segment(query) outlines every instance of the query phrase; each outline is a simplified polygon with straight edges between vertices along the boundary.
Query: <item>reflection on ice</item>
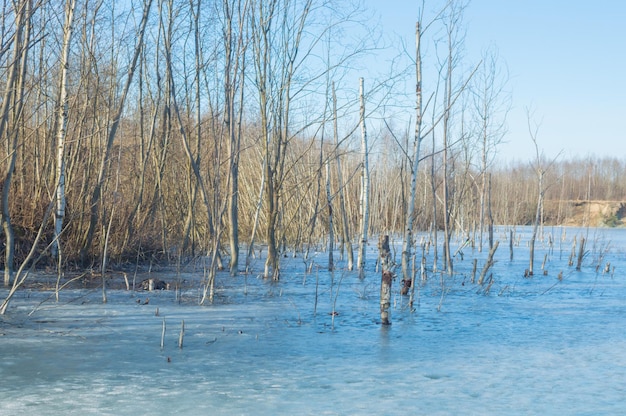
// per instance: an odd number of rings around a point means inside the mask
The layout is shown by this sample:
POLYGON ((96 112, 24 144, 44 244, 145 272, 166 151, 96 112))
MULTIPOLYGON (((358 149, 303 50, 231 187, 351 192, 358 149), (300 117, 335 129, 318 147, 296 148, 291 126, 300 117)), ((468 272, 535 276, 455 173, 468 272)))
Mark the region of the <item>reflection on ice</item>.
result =
POLYGON ((100 304, 99 292, 63 291, 60 304, 49 300, 30 313, 49 293, 33 291, 17 293, 9 312, 0 322, 0 377, 0 414, 312 414, 626 414, 626 282, 620 270, 626 269, 624 230, 611 231, 612 250, 606 256, 616 268, 614 276, 598 273, 590 265, 578 273, 567 267, 567 256, 551 255, 549 275, 523 278, 526 258, 523 246, 518 248, 513 263, 505 250, 497 254, 493 287, 487 296, 467 279, 473 256, 484 262, 485 254, 465 249, 465 262, 458 262, 455 276, 432 275, 419 290, 419 306, 413 314, 406 308, 407 299, 395 292, 392 297, 392 326, 378 325, 378 277, 373 268, 363 282, 354 273, 344 272, 332 317, 339 271, 331 288, 329 273, 322 268, 306 276, 301 262, 284 263, 281 282, 276 284, 249 277, 245 295, 241 279, 218 276, 218 297, 214 305, 201 307, 194 300, 199 295, 193 288, 183 294, 183 303, 177 303, 173 291, 151 292, 149 305, 135 302, 147 294, 109 291, 108 304, 100 304), (181 321, 185 320, 185 345, 181 350, 177 345, 181 321), (163 319, 167 327, 163 350, 160 346, 163 319), (314 273, 318 273, 319 283, 316 306, 316 281, 314 273), (562 282, 557 279, 557 270, 564 270, 562 282))

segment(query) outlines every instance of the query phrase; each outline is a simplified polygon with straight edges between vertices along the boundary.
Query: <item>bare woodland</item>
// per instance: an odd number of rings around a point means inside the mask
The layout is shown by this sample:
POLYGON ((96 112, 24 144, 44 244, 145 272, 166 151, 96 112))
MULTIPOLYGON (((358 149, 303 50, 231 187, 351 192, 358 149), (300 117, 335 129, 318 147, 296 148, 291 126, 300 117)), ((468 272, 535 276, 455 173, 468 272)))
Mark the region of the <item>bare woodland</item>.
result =
MULTIPOLYGON (((206 255, 212 273, 227 267, 234 276, 249 266, 249 258, 263 252, 266 278, 280 278, 280 256, 326 245, 352 261, 353 244, 358 250, 357 267, 362 269, 368 236, 385 234, 403 237, 403 272, 416 252, 415 231, 442 230, 445 240, 439 242, 440 267, 453 272, 450 237, 457 232, 481 247, 493 248, 492 224, 568 224, 577 205, 594 201, 626 201, 626 160, 593 157, 571 160, 541 153, 541 128, 529 132, 528 146, 537 146, 536 160, 498 164, 498 145, 506 139, 506 115, 509 105, 506 75, 495 51, 488 51, 480 62, 465 62, 463 56, 463 2, 451 1, 429 6, 437 12, 417 17, 416 47, 399 53, 410 61, 405 67, 394 67, 378 79, 359 80, 360 59, 383 48, 369 26, 367 13, 353 1, 289 0, 56 0, 2 0, 0 66, 0 223, 0 259, 5 285, 12 285, 22 267, 47 266, 62 269, 99 268, 153 261, 178 262, 206 255), (421 57, 427 43, 430 54, 421 57)), ((603 214, 601 224, 591 223, 590 216, 570 225, 619 225, 624 207, 603 214)))

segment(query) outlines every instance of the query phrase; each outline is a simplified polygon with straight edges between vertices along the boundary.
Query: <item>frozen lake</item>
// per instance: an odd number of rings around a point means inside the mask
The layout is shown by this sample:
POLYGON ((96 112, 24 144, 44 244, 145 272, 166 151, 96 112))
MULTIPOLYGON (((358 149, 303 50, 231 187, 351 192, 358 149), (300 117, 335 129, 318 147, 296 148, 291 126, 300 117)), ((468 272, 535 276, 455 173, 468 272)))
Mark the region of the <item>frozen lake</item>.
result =
MULTIPOLYGON (((27 290, 18 292, 5 316, 0 317, 0 415, 61 415, 277 414, 343 415, 348 414, 585 415, 626 413, 626 229, 591 230, 546 228, 543 241, 537 244, 534 278, 523 278, 528 264, 527 234, 518 231, 519 245, 514 248, 514 261, 509 261, 508 232, 502 226, 495 235, 500 240, 490 293, 471 281, 472 260, 477 257, 479 272, 488 253, 467 248, 456 259, 454 276, 429 273, 427 282, 419 287, 417 308, 413 313, 406 308, 408 298, 399 295, 399 277, 393 284, 391 327, 378 324, 380 275, 375 270, 376 247, 374 242, 368 254, 367 278, 360 280, 355 272, 326 271, 327 254, 318 252, 311 274, 300 257, 283 259, 282 280, 275 284, 253 276, 232 278, 222 273, 217 277, 217 295, 213 305, 199 306, 200 288, 186 290, 178 303, 174 291, 137 292, 109 290, 107 304, 102 304, 100 290, 63 290, 58 304, 50 292, 27 290), (588 251, 581 272, 567 264, 574 238, 586 235, 588 251), (177 348, 182 320, 185 324, 184 348, 177 348), (160 346, 163 320, 167 323, 163 350, 160 346), (546 275, 541 274, 541 265, 547 252, 546 275), (609 273, 603 273, 607 261, 611 265, 609 273), (554 242, 550 253, 548 234, 554 242), (331 314, 335 300, 336 317, 331 314)), ((263 258, 255 262, 256 271, 262 271, 263 258)), ((432 267, 432 249, 427 264, 432 267)))

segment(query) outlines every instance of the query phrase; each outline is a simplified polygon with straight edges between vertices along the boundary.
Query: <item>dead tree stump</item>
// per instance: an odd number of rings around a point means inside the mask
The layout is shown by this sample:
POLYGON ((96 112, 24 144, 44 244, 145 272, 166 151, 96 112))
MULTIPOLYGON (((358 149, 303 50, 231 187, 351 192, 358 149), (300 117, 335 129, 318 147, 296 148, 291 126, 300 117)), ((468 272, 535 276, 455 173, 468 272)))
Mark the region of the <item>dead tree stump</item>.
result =
POLYGON ((412 285, 412 279, 402 279, 401 282, 402 283, 401 292, 402 295, 406 295, 409 294, 410 289, 412 285))
POLYGON ((578 256, 576 268, 577 271, 580 271, 582 266, 582 262, 585 254, 585 244, 586 242, 584 236, 581 240, 579 247, 579 251, 578 256))
POLYGON ((494 255, 498 247, 499 243, 497 240, 489 252, 487 261, 484 266, 479 277, 478 284, 481 285, 483 284, 485 276, 488 271, 494 263, 493 258, 494 255))

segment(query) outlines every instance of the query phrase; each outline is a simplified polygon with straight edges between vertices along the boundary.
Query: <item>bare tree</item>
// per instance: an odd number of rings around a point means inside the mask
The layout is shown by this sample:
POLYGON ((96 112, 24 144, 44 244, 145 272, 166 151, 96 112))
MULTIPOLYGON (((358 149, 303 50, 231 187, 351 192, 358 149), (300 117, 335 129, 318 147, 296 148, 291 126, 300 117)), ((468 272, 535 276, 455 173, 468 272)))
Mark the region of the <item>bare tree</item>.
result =
POLYGON ((338 120, 337 111, 337 100, 336 95, 335 84, 333 81, 332 86, 333 114, 333 130, 335 149, 335 153, 334 157, 336 164, 336 171, 338 187, 339 203, 339 208, 341 220, 341 253, 343 257, 344 247, 347 253, 347 270, 353 270, 353 251, 349 228, 349 223, 345 205, 344 184, 339 151, 339 136, 337 124, 338 120))
POLYGON ((537 176, 537 188, 538 190, 536 207, 532 233, 529 243, 529 264, 528 275, 533 276, 534 258, 534 250, 538 227, 540 221, 540 217, 544 199, 545 191, 543 183, 545 172, 538 146, 537 139, 538 125, 531 129, 530 120, 528 122, 531 139, 535 147, 535 154, 534 169, 537 176))
MULTIPOLYGON (((479 218, 479 251, 483 250, 483 234, 485 227, 485 214, 491 209, 487 196, 489 192, 487 188, 488 183, 489 169, 496 155, 496 148, 501 142, 506 132, 506 117, 510 107, 510 96, 505 90, 508 80, 508 74, 503 71, 499 63, 499 58, 496 50, 492 48, 487 50, 484 54, 479 69, 474 78, 473 98, 474 112, 478 129, 480 144, 480 172, 481 176, 479 218)), ((490 248, 493 246, 490 238, 490 248)))
POLYGON ((239 161, 241 145, 242 122, 244 102, 245 56, 247 41, 245 31, 245 18, 249 2, 240 0, 224 0, 222 8, 224 16, 223 41, 224 45, 224 121, 228 137, 228 152, 230 183, 228 209, 230 249, 231 253, 230 264, 230 274, 234 276, 237 272, 239 260, 239 223, 238 219, 239 215, 238 201, 239 197, 239 161))
POLYGON ((5 165, 0 182, 0 221, 5 238, 5 254, 4 285, 8 286, 11 282, 14 268, 14 249, 15 239, 9 207, 9 195, 17 156, 18 140, 18 122, 17 118, 21 116, 21 109, 23 105, 24 85, 31 30, 32 0, 13 1, 14 32, 12 36, 12 57, 8 63, 6 84, 0 109, 0 138, 4 143, 4 156, 3 161, 5 165))
MULTIPOLYGON (((466 184, 457 182, 458 175, 463 176, 457 170, 455 144, 462 142, 467 138, 462 117, 460 126, 453 126, 456 114, 455 104, 467 89, 469 83, 478 69, 478 65, 463 79, 455 83, 459 70, 464 34, 461 23, 466 3, 462 0, 452 0, 447 3, 447 12, 444 19, 446 54, 440 65, 440 75, 444 83, 443 91, 441 116, 433 125, 437 125, 441 119, 442 161, 442 170, 441 180, 442 192, 441 201, 443 214, 444 242, 443 248, 445 267, 448 274, 453 274, 453 258, 450 247, 453 228, 458 224, 458 213, 461 208, 460 203, 463 199, 463 194, 467 188, 466 184)), ((464 165, 467 170, 470 161, 466 161, 464 165)), ((433 199, 437 198, 436 191, 433 192, 433 199)), ((433 191, 436 187, 435 187, 433 178, 433 191)))
POLYGON ((106 145, 100 160, 100 166, 98 172, 98 177, 90 198, 90 217, 89 226, 84 238, 83 245, 81 251, 81 260, 85 265, 90 248, 93 242, 93 238, 96 227, 99 220, 99 206, 102 195, 102 190, 106 177, 108 164, 110 153, 120 122, 125 103, 133 78, 137 65, 138 58, 143 47, 143 40, 150 11, 152 0, 144 0, 143 12, 139 28, 137 34, 137 41, 135 45, 134 52, 131 60, 121 96, 117 104, 117 108, 113 116, 111 125, 108 131, 106 145))
POLYGON ((528 275, 532 276, 534 272, 534 251, 538 228, 540 224, 544 201, 545 193, 551 184, 545 185, 545 174, 557 160, 559 154, 551 162, 546 162, 542 151, 540 152, 537 139, 539 128, 539 124, 531 124, 531 114, 527 109, 527 117, 529 133, 535 149, 535 158, 532 165, 537 181, 537 199, 534 219, 532 233, 529 243, 529 264, 528 275))
POLYGON ((312 5, 312 0, 299 1, 295 0, 277 0, 263 1, 257 0, 251 8, 252 13, 250 27, 253 54, 252 58, 255 70, 255 87, 258 94, 259 112, 265 163, 264 175, 265 187, 266 233, 268 249, 264 275, 275 280, 279 279, 279 259, 277 233, 279 222, 281 203, 281 194, 285 171, 285 155, 291 135, 290 126, 291 105, 294 93, 292 90, 295 73, 302 60, 300 48, 306 25, 312 5))
POLYGON ((444 242, 443 250, 446 270, 448 274, 453 274, 453 262, 450 245, 453 223, 452 214, 453 208, 452 203, 453 199, 451 179, 453 166, 450 157, 452 142, 452 105, 454 93, 453 77, 458 66, 458 51, 462 40, 460 36, 460 25, 464 7, 459 1, 452 1, 447 4, 449 8, 448 15, 444 21, 446 34, 447 52, 443 67, 444 85, 442 130, 443 152, 442 156, 443 162, 442 186, 443 190, 442 202, 443 208, 444 242))

